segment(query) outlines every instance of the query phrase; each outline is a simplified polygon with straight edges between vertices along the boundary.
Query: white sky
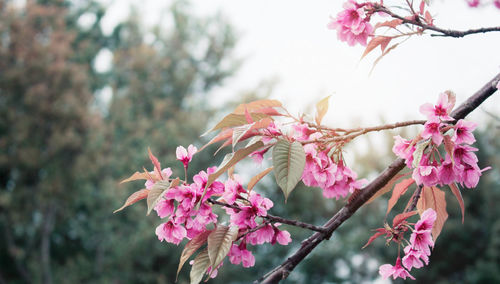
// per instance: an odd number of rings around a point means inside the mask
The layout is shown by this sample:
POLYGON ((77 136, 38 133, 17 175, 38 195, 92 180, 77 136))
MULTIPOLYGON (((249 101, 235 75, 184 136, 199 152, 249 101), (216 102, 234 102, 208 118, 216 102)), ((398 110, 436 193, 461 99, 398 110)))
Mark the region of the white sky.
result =
MULTIPOLYGON (((418 107, 425 102, 435 102, 440 92, 451 88, 457 95, 457 102, 460 103, 500 71, 500 33, 474 35, 459 39, 424 36, 414 37, 394 50, 379 63, 370 76, 369 71, 379 52, 359 61, 364 47, 349 47, 346 43, 338 41, 335 32, 326 28, 330 16, 334 16, 340 11, 343 1, 334 0, 298 1, 274 0, 193 0, 192 4, 195 14, 210 15, 221 10, 235 27, 239 35, 236 56, 245 59, 241 70, 223 86, 214 90, 212 95, 216 96, 215 105, 223 99, 233 98, 241 92, 253 89, 262 81, 277 78, 279 82, 271 96, 284 102, 293 113, 303 112, 307 105, 314 104, 324 96, 331 95, 330 110, 325 119, 326 124, 335 127, 354 126, 352 120, 367 126, 377 124, 381 115, 389 122, 424 118, 418 112, 418 107)), ((463 0, 433 1, 430 10, 436 17, 435 24, 440 27, 461 29, 500 25, 500 11, 492 6, 475 9, 468 8, 463 0)), ((147 21, 154 24, 172 1, 149 0, 143 1, 102 1, 111 5, 103 26, 105 30, 111 30, 114 23, 126 18, 130 3, 138 4, 147 21)), ((496 95, 482 107, 492 113, 500 114, 500 95, 496 95)), ((473 118, 480 119, 481 114, 475 114, 473 118)))

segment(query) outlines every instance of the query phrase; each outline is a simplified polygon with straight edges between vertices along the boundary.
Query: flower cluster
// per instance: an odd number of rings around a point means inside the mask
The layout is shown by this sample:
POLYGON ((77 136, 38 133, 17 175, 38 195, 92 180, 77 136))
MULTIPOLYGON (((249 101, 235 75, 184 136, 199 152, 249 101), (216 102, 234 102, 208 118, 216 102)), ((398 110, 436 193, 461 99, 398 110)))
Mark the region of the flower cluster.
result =
POLYGON ((426 186, 445 185, 457 182, 468 188, 472 188, 476 186, 482 173, 485 169, 481 170, 477 165, 478 159, 474 152, 478 150, 470 145, 476 141, 472 132, 478 124, 459 119, 455 125, 451 124, 454 120, 449 116, 454 104, 454 96, 450 93, 441 93, 436 105, 426 104, 422 105, 420 109, 421 113, 427 116, 427 121, 424 126, 424 130, 416 140, 407 140, 396 135, 393 151, 397 156, 406 160, 406 164, 409 168, 413 168, 413 178, 417 184, 422 184, 426 186), (444 158, 437 148, 443 143, 446 152, 444 158))
MULTIPOLYGON (((329 153, 331 149, 320 146, 315 143, 308 143, 303 146, 306 157, 306 161, 303 173, 301 178, 306 186, 315 187, 320 187, 323 191, 323 196, 327 198, 336 198, 337 200, 341 197, 346 197, 348 193, 352 193, 356 190, 361 188, 366 182, 366 179, 357 180, 357 174, 347 166, 343 162, 341 155, 338 156, 338 162, 336 162, 329 153)), ((292 126, 294 131, 292 137, 298 141, 306 141, 321 138, 322 134, 310 128, 305 124, 296 124, 292 126)))
POLYGON ((328 24, 328 28, 331 29, 337 30, 337 35, 340 40, 347 42, 351 47, 358 43, 366 46, 368 37, 372 35, 374 29, 370 22, 370 17, 365 12, 365 6, 369 5, 369 3, 358 4, 355 0, 348 0, 343 6, 344 10, 339 13, 336 18, 332 18, 331 22, 328 24))
MULTIPOLYGON (((431 249, 434 245, 431 233, 436 217, 436 213, 431 207, 423 212, 419 221, 415 225, 412 234, 411 234, 409 243, 404 249, 405 256, 401 259, 398 255, 395 265, 386 264, 379 266, 379 274, 385 279, 391 276, 395 279, 400 278, 406 279, 408 277, 414 280, 416 279, 408 273, 413 268, 420 268, 429 263, 429 257, 431 253, 431 249)), ((401 240, 397 241, 401 244, 401 240)))
MULTIPOLYGON (((471 7, 474 8, 479 7, 480 3, 480 0, 466 0, 466 2, 470 8, 471 7)), ((500 0, 493 0, 493 3, 496 8, 500 9, 500 0)))
MULTIPOLYGON (((212 210, 212 197, 220 197, 216 204, 222 205, 230 218, 230 225, 238 228, 238 238, 232 245, 228 254, 230 262, 234 264, 241 264, 245 267, 253 266, 255 262, 254 256, 247 248, 247 243, 254 245, 266 243, 286 245, 292 241, 288 231, 278 229, 279 223, 272 223, 265 220, 268 211, 273 205, 272 201, 253 191, 249 192, 243 188, 240 177, 234 174, 224 183, 217 181, 211 182, 207 188, 209 176, 217 171, 216 167, 212 167, 195 175, 191 184, 185 182, 169 188, 161 196, 154 209, 163 222, 155 229, 159 240, 169 242, 177 245, 185 239, 190 240, 209 230, 208 225, 216 225, 218 217, 212 210), (262 219, 259 225, 258 218, 262 219), (235 242, 241 239, 240 244, 235 242)), ((177 149, 177 157, 186 169, 196 150, 195 146, 190 145, 187 150, 180 145, 177 149)), ((160 179, 148 179, 145 185, 150 191, 158 182, 169 180, 173 172, 170 168, 162 169, 160 179)), ((211 278, 216 276, 218 267, 208 272, 211 278)))

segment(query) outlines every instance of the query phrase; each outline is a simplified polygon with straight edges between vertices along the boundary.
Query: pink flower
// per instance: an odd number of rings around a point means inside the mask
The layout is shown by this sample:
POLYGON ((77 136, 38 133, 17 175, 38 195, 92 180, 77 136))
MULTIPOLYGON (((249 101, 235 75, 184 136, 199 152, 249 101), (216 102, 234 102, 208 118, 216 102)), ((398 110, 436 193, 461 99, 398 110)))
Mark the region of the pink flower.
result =
POLYGON ((168 200, 162 199, 164 200, 160 200, 156 205, 154 209, 157 213, 160 218, 164 218, 170 215, 174 212, 175 207, 174 204, 174 200, 168 200))
POLYGON ((183 226, 174 224, 172 221, 168 221, 168 222, 161 224, 157 227, 155 231, 157 236, 160 241, 164 240, 170 243, 176 244, 176 245, 180 243, 187 234, 186 230, 183 226))
POLYGON ((479 179, 481 175, 481 171, 477 164, 464 164, 464 168, 463 172, 461 176, 462 177, 461 184, 468 188, 474 188, 478 185, 479 179))
POLYGON ((438 169, 439 182, 442 184, 450 184, 454 182, 459 180, 461 175, 463 171, 463 167, 461 164, 457 163, 453 163, 448 155, 446 155, 446 159, 438 169))
POLYGON ((461 119, 457 123, 454 128, 455 130, 451 140, 457 144, 465 143, 466 144, 472 144, 476 141, 472 132, 477 126, 477 123, 466 121, 461 119))
POLYGON ((415 230, 419 231, 423 231, 432 230, 435 220, 436 222, 437 215, 435 210, 431 208, 427 208, 422 214, 420 219, 415 225, 415 230))
POLYGON ((426 186, 434 186, 439 182, 438 171, 435 163, 431 164, 429 163, 428 158, 427 156, 423 156, 419 166, 415 168, 412 174, 412 178, 416 181, 417 184, 423 184, 426 186))
POLYGON ((231 263, 237 265, 241 263, 242 263, 243 267, 247 267, 245 268, 251 267, 255 265, 255 258, 252 253, 252 252, 247 250, 245 242, 242 241, 240 245, 238 246, 234 244, 231 247, 229 254, 229 259, 231 263))
POLYGON ((248 240, 250 244, 254 245, 268 243, 272 241, 274 237, 275 233, 275 232, 272 225, 269 224, 254 232, 247 235, 247 240, 248 240))
POLYGON ((398 278, 402 278, 405 279, 408 277, 413 280, 415 280, 415 278, 411 275, 409 273, 406 269, 401 266, 401 260, 399 256, 396 261, 395 267, 389 264, 380 265, 379 270, 379 274, 383 277, 381 278, 386 279, 391 276, 392 276, 394 280, 398 278))
POLYGON ((469 7, 477 7, 480 3, 480 1, 478 0, 466 0, 467 3, 469 7))
POLYGON ((441 93, 439 96, 437 104, 433 106, 433 105, 429 103, 423 104, 420 108, 420 112, 425 115, 426 115, 429 120, 436 117, 442 120, 443 121, 451 121, 454 119, 449 116, 449 114, 454 106, 453 102, 449 102, 447 93, 441 93))
POLYGON ((291 241, 291 236, 289 232, 284 230, 278 230, 275 226, 275 234, 273 239, 271 242, 273 245, 276 241, 281 245, 288 245, 292 240, 291 241))
POLYGON ((337 30, 337 35, 340 40, 347 42, 351 47, 358 43, 366 46, 367 38, 373 34, 373 28, 369 21, 370 19, 366 16, 363 8, 364 4, 359 4, 352 0, 347 1, 349 2, 345 2, 343 6, 344 10, 339 13, 328 25, 328 28, 337 30))
POLYGON ((464 164, 468 164, 472 165, 477 164, 478 160, 477 156, 472 152, 479 150, 478 149, 467 145, 456 145, 453 154, 454 161, 457 163, 464 164))
POLYGON ((182 146, 178 146, 176 149, 176 154, 177 160, 181 161, 183 164, 185 168, 187 168, 189 163, 192 159, 193 155, 197 152, 197 148, 195 146, 191 145, 189 145, 187 150, 182 146))
POLYGON ((249 201, 250 201, 252 207, 251 209, 255 214, 255 215, 263 217, 267 216, 267 210, 269 210, 272 206, 273 208, 273 203, 270 199, 261 197, 259 194, 255 193, 252 191, 249 197, 249 201))
POLYGON ((443 135, 441 134, 440 129, 441 123, 439 119, 435 117, 432 117, 426 122, 424 126, 424 130, 421 134, 422 138, 426 139, 431 138, 432 138, 432 142, 437 146, 441 144, 443 139, 443 135))
POLYGON ((424 261, 426 265, 428 265, 429 259, 427 255, 419 251, 412 248, 410 247, 412 246, 408 246, 404 248, 405 255, 402 260, 403 266, 409 270, 410 272, 412 268, 420 268, 424 266, 424 264, 422 260, 424 261))
POLYGON ((421 231, 415 230, 413 232, 410 237, 410 243, 413 249, 420 251, 426 254, 426 255, 430 255, 431 253, 429 248, 434 246, 434 243, 432 239, 431 232, 430 230, 421 231))
POLYGON ((225 183, 225 188, 222 197, 227 203, 233 205, 240 193, 245 193, 246 191, 242 186, 240 177, 236 175, 234 175, 234 179, 228 179, 225 183))
MULTIPOLYGON (((496 7, 496 8, 500 9, 500 0, 494 0, 494 2, 493 2, 496 7)), ((497 85, 497 89, 499 89, 500 91, 500 80, 499 83, 497 85)))

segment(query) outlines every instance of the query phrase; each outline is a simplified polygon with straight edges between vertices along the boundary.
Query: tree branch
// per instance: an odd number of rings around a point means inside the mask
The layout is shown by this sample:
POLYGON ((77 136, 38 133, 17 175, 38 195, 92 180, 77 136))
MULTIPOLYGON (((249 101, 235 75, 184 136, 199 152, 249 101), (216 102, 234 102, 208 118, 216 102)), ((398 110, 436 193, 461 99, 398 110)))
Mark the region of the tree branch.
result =
MULTIPOLYGON (((375 3, 374 8, 374 12, 382 12, 387 14, 393 18, 401 20, 404 24, 409 24, 420 27, 425 30, 430 30, 440 33, 438 34, 431 34, 431 36, 453 37, 458 38, 473 34, 492 32, 496 31, 500 31, 500 27, 489 27, 485 28, 471 29, 463 31, 444 29, 431 25, 424 23, 419 20, 404 17, 394 13, 385 7, 375 3)), ((413 14, 417 16, 417 14, 413 14)))
MULTIPOLYGON (((318 232, 325 233, 326 233, 326 229, 322 227, 321 227, 295 220, 287 219, 281 217, 268 214, 267 216, 260 216, 263 218, 271 222, 277 222, 285 224, 303 228, 318 232)), ((241 208, 236 205, 232 205, 222 202, 211 199, 207 199, 208 202, 222 206, 234 209, 235 210, 241 210, 241 208)))
MULTIPOLYGON (((360 193, 342 208, 328 221, 323 225, 327 232, 319 232, 315 233, 302 242, 301 247, 283 263, 272 270, 261 278, 255 281, 255 283, 277 283, 288 276, 299 263, 319 244, 323 241, 330 238, 332 234, 342 223, 348 219, 363 205, 393 177, 404 168, 405 164, 403 159, 398 158, 392 163, 376 178, 369 184, 359 191, 360 193)), ((500 80, 500 74, 497 75, 463 103, 454 111, 450 115, 457 120, 462 119, 476 108, 497 90, 495 86, 500 80)))

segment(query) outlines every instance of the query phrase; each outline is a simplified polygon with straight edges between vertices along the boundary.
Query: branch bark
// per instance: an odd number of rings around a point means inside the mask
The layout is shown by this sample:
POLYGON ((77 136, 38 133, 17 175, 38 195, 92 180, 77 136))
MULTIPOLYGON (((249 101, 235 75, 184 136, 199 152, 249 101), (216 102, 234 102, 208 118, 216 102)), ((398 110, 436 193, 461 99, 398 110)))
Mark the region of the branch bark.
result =
MULTIPOLYGON (((404 168, 405 164, 403 159, 398 158, 393 162, 376 178, 369 184, 359 191, 361 192, 342 208, 328 221, 323 226, 327 232, 316 232, 308 238, 303 241, 300 248, 284 262, 259 279, 254 283, 277 283, 286 278, 293 270, 306 256, 310 254, 315 247, 323 241, 329 239, 334 231, 344 222, 348 219, 363 205, 393 177, 404 168)), ((451 113, 451 116, 457 120, 462 119, 474 110, 490 96, 497 91, 496 85, 500 79, 500 74, 498 74, 451 113)))

